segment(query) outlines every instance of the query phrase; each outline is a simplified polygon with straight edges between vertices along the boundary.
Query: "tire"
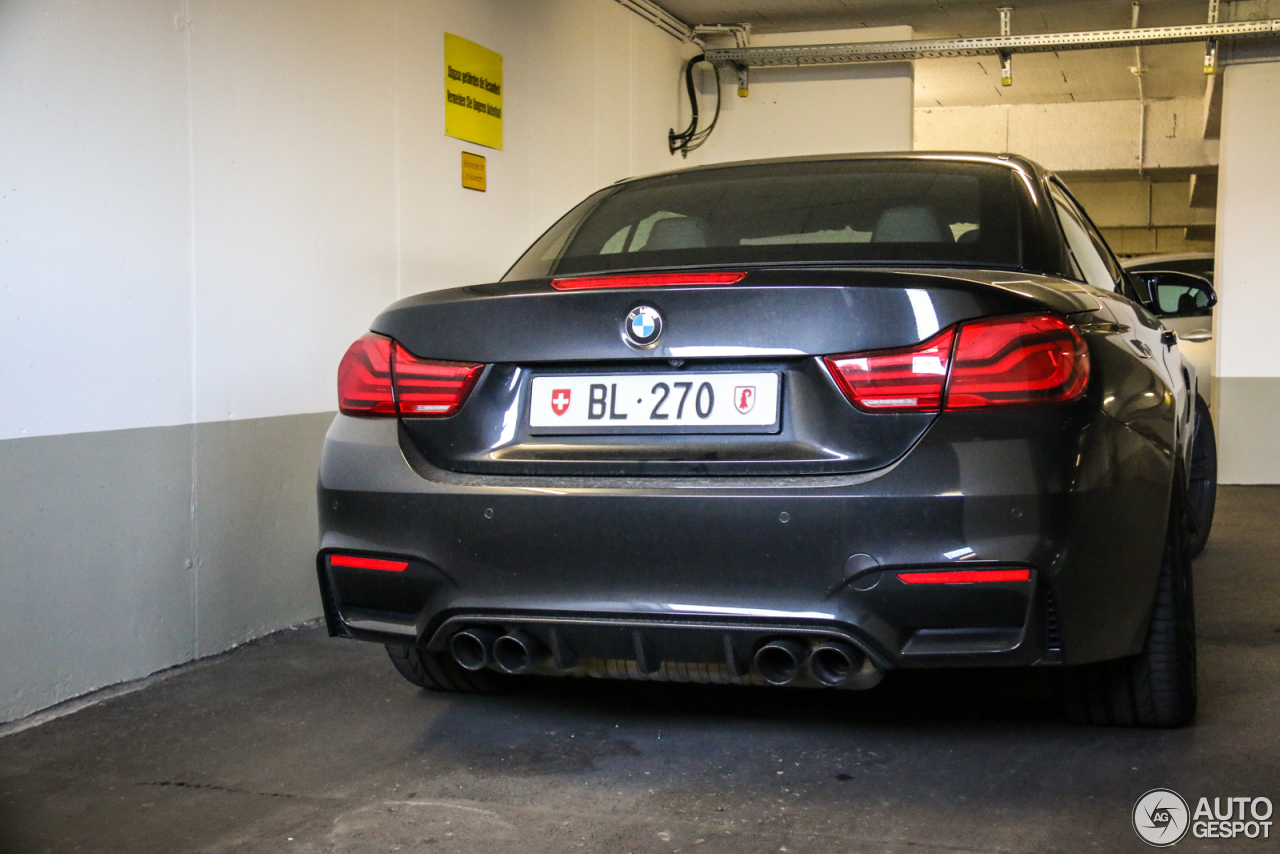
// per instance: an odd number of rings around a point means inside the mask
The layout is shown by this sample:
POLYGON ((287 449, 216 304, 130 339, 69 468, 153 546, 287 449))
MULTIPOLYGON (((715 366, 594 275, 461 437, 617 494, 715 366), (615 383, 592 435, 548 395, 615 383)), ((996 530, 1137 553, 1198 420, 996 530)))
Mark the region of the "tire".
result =
POLYGON ((1155 604, 1143 651, 1137 656, 1064 669, 1061 682, 1063 709, 1070 721, 1089 724, 1140 727, 1180 727, 1192 722, 1197 706, 1196 650, 1190 555, 1185 536, 1185 525, 1179 513, 1169 526, 1155 604))
POLYGON ((504 693, 514 688, 515 678, 487 670, 469 671, 461 667, 446 654, 403 645, 387 644, 386 649, 396 670, 409 682, 427 690, 445 692, 488 695, 504 693))
POLYGON ((1199 555, 1203 550, 1209 537, 1216 505, 1217 471, 1217 455, 1215 431, 1208 405, 1197 395, 1196 402, 1196 426, 1193 439, 1191 471, 1188 488, 1189 522, 1188 547, 1192 557, 1199 555))

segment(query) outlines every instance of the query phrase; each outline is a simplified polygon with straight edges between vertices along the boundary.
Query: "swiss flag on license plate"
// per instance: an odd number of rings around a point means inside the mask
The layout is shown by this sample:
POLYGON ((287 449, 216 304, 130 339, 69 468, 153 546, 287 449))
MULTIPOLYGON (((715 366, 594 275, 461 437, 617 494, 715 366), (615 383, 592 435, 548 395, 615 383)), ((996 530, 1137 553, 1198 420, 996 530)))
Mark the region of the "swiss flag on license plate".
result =
POLYGON ((551 406, 553 411, 557 416, 561 416, 565 414, 569 408, 571 395, 571 390, 567 389, 555 389, 552 394, 551 401, 551 406))

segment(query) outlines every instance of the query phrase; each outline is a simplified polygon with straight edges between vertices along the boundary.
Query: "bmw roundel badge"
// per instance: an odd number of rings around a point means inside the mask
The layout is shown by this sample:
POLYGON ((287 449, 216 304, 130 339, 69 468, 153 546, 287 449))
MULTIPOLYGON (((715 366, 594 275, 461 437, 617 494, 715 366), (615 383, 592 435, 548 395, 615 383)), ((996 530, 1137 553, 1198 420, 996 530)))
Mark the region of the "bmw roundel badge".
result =
POLYGON ((654 307, 641 305, 631 310, 628 314, 623 324, 624 339, 631 345, 642 348, 647 349, 655 345, 663 330, 663 320, 661 315, 654 307))

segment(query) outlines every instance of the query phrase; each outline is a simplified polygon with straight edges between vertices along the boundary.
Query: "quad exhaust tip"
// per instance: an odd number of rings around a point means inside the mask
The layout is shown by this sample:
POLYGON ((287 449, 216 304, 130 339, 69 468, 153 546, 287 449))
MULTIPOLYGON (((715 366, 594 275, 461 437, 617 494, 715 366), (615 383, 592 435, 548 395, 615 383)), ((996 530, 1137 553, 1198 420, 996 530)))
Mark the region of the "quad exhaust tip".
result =
POLYGON ((465 670, 478 671, 492 666, 508 674, 518 674, 530 672, 547 654, 542 644, 528 632, 519 630, 500 636, 497 631, 481 627, 473 627, 456 632, 449 640, 449 650, 455 662, 465 670))
POLYGON ((546 657, 546 651, 541 642, 524 630, 518 630, 498 638, 492 644, 492 658, 495 665, 505 673, 520 674, 529 672, 546 657))
POLYGON ((755 668, 763 679, 773 685, 785 685, 796 679, 809 656, 809 646, 796 640, 781 639, 772 641, 762 646, 756 653, 754 659, 755 668))
POLYGON ((825 685, 832 687, 837 687, 845 684, 861 670, 865 661, 863 654, 848 644, 837 641, 822 642, 814 648, 809 657, 809 669, 814 678, 825 685))
POLYGON ((455 633, 449 641, 449 648, 452 656, 458 665, 469 671, 479 671, 493 663, 493 645, 498 636, 496 632, 483 628, 472 628, 455 633))
MULTIPOLYGON (((791 638, 778 638, 762 645, 755 653, 753 660, 755 672, 769 684, 780 686, 791 684, 806 674, 818 683, 830 687, 869 688, 879 682, 884 673, 859 650, 845 641, 831 639, 814 642, 791 638)), ((457 631, 449 640, 448 648, 454 661, 465 670, 478 671, 492 667, 509 674, 526 674, 535 670, 547 660, 551 653, 539 639, 522 628, 500 635, 498 630, 476 626, 457 631)))
POLYGON ((866 658, 864 654, 849 643, 837 640, 824 640, 812 645, 801 640, 784 638, 771 641, 760 647, 754 658, 755 671, 769 684, 781 686, 794 682, 806 671, 818 683, 830 687, 870 688, 879 682, 884 673, 866 658))

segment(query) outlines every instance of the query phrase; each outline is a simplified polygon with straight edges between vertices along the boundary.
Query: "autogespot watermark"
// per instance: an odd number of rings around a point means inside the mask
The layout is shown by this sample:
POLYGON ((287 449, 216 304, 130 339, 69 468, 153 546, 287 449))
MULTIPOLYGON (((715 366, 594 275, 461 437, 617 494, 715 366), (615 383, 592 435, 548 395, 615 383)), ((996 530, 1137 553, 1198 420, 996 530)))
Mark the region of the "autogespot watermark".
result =
POLYGON ((1182 796, 1170 789, 1158 788, 1144 793, 1134 805, 1132 813, 1133 828, 1140 838, 1154 847, 1169 847, 1182 840, 1189 831, 1194 838, 1245 839, 1270 839, 1273 805, 1268 797, 1215 797, 1211 800, 1200 796, 1193 811, 1182 796))

